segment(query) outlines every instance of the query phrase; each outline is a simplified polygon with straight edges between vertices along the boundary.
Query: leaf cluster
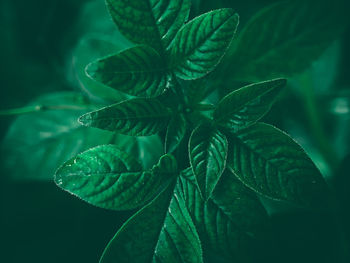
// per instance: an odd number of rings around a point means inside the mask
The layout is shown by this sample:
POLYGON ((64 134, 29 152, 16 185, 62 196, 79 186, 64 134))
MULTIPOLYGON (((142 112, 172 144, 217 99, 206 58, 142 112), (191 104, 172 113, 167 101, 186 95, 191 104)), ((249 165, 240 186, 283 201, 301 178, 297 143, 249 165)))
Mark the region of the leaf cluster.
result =
MULTIPOLYGON (((159 135, 163 140, 164 154, 153 167, 145 169, 135 157, 112 144, 101 145, 79 154, 62 165, 55 174, 55 181, 59 187, 98 207, 115 210, 139 209, 118 231, 105 249, 100 262, 234 262, 245 262, 249 257, 247 249, 251 241, 266 229, 267 214, 259 199, 259 195, 305 208, 323 208, 327 203, 327 188, 321 174, 299 144, 282 131, 271 125, 259 122, 270 109, 286 83, 286 79, 276 78, 266 80, 269 75, 263 68, 266 60, 272 64, 267 69, 274 69, 275 56, 286 52, 289 46, 272 37, 269 43, 277 48, 272 52, 258 50, 258 46, 268 47, 260 36, 257 42, 253 40, 265 16, 270 17, 266 28, 282 18, 294 13, 292 7, 281 8, 287 3, 276 4, 261 12, 247 24, 235 44, 231 45, 239 22, 238 15, 230 8, 214 10, 188 21, 191 1, 187 0, 106 0, 107 7, 120 32, 135 45, 116 54, 109 55, 91 63, 86 68, 87 76, 97 82, 128 95, 129 99, 82 115, 78 121, 86 126, 129 136, 144 136, 159 135), (225 55, 236 59, 242 67, 227 77, 246 81, 250 84, 229 92, 214 105, 207 102, 207 97, 215 87, 208 87, 207 77, 215 70, 225 55), (275 9, 286 10, 280 13, 269 14, 275 9), (258 72, 253 78, 250 72, 258 72), (251 83, 252 79, 260 82, 251 83)), ((300 24, 294 24, 286 34, 297 35, 300 24)), ((271 70, 282 75, 294 69, 292 63, 284 70, 271 70)))

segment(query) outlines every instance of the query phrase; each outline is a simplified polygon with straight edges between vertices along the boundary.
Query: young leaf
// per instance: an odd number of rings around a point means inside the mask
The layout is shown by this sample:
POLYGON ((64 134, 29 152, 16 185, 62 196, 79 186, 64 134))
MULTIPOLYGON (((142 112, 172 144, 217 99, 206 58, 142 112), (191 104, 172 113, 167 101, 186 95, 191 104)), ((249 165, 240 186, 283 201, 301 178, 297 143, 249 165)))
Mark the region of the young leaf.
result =
POLYGON ((234 134, 230 138, 230 147, 227 167, 246 185, 255 191, 271 199, 287 201, 303 207, 308 207, 315 206, 320 207, 324 206, 327 199, 327 187, 324 180, 316 167, 301 147, 292 139, 287 135, 273 126, 262 123, 256 123, 249 127, 241 130, 234 134))
POLYGON ((190 138, 189 145, 189 158, 196 180, 198 188, 205 200, 208 200, 218 181, 225 168, 228 148, 228 143, 226 137, 218 130, 209 125, 199 125, 193 132, 190 138))
POLYGON ((126 140, 130 140, 126 136, 118 135, 115 139, 112 132, 94 129, 87 129, 83 127, 77 122, 77 118, 86 111, 95 109, 81 94, 73 92, 58 92, 44 95, 32 101, 29 105, 36 106, 47 106, 42 111, 30 114, 22 115, 15 119, 7 132, 1 145, 1 150, 5 153, 2 160, 5 167, 8 168, 8 174, 12 179, 19 180, 52 180, 53 175, 58 166, 68 159, 83 151, 100 144, 106 144, 115 142, 119 145, 123 145, 126 140))
POLYGON ((116 131, 120 133, 135 136, 145 136, 155 134, 166 128, 171 115, 170 111, 156 99, 152 98, 136 98, 106 107, 96 111, 85 114, 79 118, 79 122, 86 126, 89 126, 112 131, 116 131))
POLYGON ((180 78, 187 80, 197 79, 204 76, 213 70, 220 61, 230 44, 236 30, 238 23, 238 15, 231 9, 218 9, 202 15, 194 19, 184 26, 181 29, 177 34, 171 47, 170 52, 173 67, 176 75, 180 78))
POLYGON ((191 1, 189 0, 106 0, 107 6, 114 21, 123 35, 133 42, 139 44, 145 44, 154 48, 162 54, 168 47, 179 29, 187 19, 189 14, 191 1))
POLYGON ((174 175, 176 171, 175 160, 170 156, 166 155, 161 158, 159 163, 149 171, 143 171, 139 163, 127 154, 121 151, 115 145, 103 145, 91 149, 82 153, 68 161, 59 168, 55 175, 55 181, 58 186, 91 204, 100 207, 113 210, 124 210, 133 209, 142 205, 156 195, 161 189, 174 175))
POLYGON ((185 206, 181 195, 176 193, 172 196, 174 187, 172 184, 162 192, 150 203, 128 220, 115 235, 106 248, 101 258, 100 263, 112 263, 117 262, 124 263, 139 263, 162 262, 187 263, 203 263, 201 246, 198 235, 190 216, 185 206))
POLYGON ((181 114, 176 114, 169 123, 167 130, 165 141, 165 152, 168 153, 172 153, 182 141, 186 133, 186 126, 187 126, 185 117, 181 114))
POLYGON ((253 239, 266 231, 268 217, 266 212, 255 194, 246 187, 229 172, 225 171, 222 176, 210 199, 206 202, 203 201, 199 192, 195 184, 195 179, 191 168, 184 170, 181 174, 180 181, 176 189, 181 193, 195 225, 202 243, 205 258, 210 262, 245 262, 250 253, 250 245, 253 239))
POLYGON ((231 129, 234 131, 242 127, 247 126, 257 121, 261 118, 268 112, 280 90, 286 85, 286 79, 275 79, 277 80, 272 80, 249 85, 241 88, 232 92, 222 99, 217 106, 214 112, 214 118, 217 124, 231 129))
POLYGON ((112 55, 91 63, 86 68, 86 72, 89 77, 95 80, 115 89, 131 95, 138 96, 151 97, 159 95, 171 85, 171 76, 166 71, 166 66, 157 52, 151 48, 146 46, 136 46, 125 50, 115 55, 112 55))
POLYGON ((339 34, 342 30, 344 17, 344 11, 348 9, 343 4, 347 1, 340 0, 330 1, 326 0, 314 1, 296 0, 298 1, 281 1, 267 7, 255 15, 246 25, 240 34, 231 51, 232 55, 227 62, 228 70, 223 72, 225 75, 225 81, 231 80, 252 81, 259 81, 283 76, 288 77, 294 74, 302 71, 325 50, 339 34))

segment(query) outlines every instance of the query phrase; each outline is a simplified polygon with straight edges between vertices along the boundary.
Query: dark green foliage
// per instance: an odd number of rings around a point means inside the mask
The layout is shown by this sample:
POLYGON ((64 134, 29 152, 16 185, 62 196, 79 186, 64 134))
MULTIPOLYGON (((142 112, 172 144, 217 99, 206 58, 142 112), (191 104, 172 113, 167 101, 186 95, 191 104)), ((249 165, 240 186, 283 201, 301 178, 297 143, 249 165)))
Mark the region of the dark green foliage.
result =
POLYGON ((230 68, 230 80, 253 81, 259 81, 279 77, 288 77, 296 73, 303 71, 315 59, 336 39, 343 28, 346 8, 345 1, 341 0, 330 1, 326 0, 298 0, 294 1, 280 1, 265 8, 252 17, 242 30, 236 42, 233 46, 229 53, 229 63, 234 63, 233 68, 230 68))
MULTIPOLYGON (((285 78, 303 70, 335 39, 341 30, 333 30, 343 18, 337 7, 322 1, 316 6, 310 1, 281 1, 265 8, 252 17, 232 43, 240 18, 232 8, 217 9, 198 16, 189 21, 191 0, 106 0, 108 10, 119 31, 132 43, 131 47, 124 43, 123 50, 107 43, 101 44, 101 58, 94 57, 85 68, 86 76, 82 74, 82 61, 77 62, 78 79, 92 101, 71 93, 65 93, 49 96, 37 102, 43 104, 38 116, 21 116, 14 125, 21 129, 34 128, 45 120, 48 127, 46 133, 27 147, 38 147, 42 139, 50 141, 54 149, 57 140, 65 147, 54 156, 44 147, 32 152, 37 161, 32 163, 44 162, 43 173, 52 173, 52 166, 67 160, 55 173, 55 183, 64 190, 97 207, 112 210, 134 210, 134 214, 117 232, 103 252, 100 263, 128 262, 143 263, 252 262, 251 248, 253 243, 266 235, 268 227, 268 215, 261 200, 280 201, 305 209, 323 210, 328 204, 328 189, 322 175, 302 148, 290 136, 273 126, 259 122, 267 114, 287 83, 285 78), (56 99, 65 106, 58 116, 50 104, 56 99), (220 83, 232 87, 228 93, 221 87, 220 83), (109 101, 112 105, 94 105, 91 101, 105 103, 109 101), (71 147, 74 140, 80 140, 79 147, 71 147), (79 119, 81 126, 71 120, 79 119), (234 87, 237 83, 243 83, 240 88, 234 87)), ((8 142, 15 141, 16 131, 9 131, 8 142)))
MULTIPOLYGON (((312 208, 325 206, 327 188, 318 170, 299 145, 284 133, 270 125, 257 123, 268 111, 286 83, 286 79, 276 79, 248 85, 225 95, 217 105, 202 103, 212 89, 202 79, 191 83, 182 81, 202 78, 215 69, 227 50, 235 33, 238 23, 238 15, 231 9, 218 9, 199 16, 185 24, 189 11, 189 2, 180 0, 154 1, 149 0, 115 1, 108 0, 107 4, 113 19, 122 33, 137 45, 113 55, 98 60, 88 65, 85 72, 94 80, 119 91, 144 98, 133 98, 83 115, 78 119, 83 125, 134 136, 147 136, 158 133, 164 139, 165 151, 179 156, 188 151, 188 158, 181 158, 177 165, 172 155, 164 155, 153 168, 145 170, 128 154, 111 145, 99 146, 89 150, 68 161, 56 172, 55 181, 59 186, 93 205, 114 210, 132 209, 145 205, 122 226, 105 250, 101 259, 101 263, 118 262, 210 262, 216 258, 221 262, 245 262, 249 260, 248 246, 266 227, 267 215, 256 194, 275 200, 287 201, 299 206, 312 208)), ((291 48, 279 39, 291 35, 290 42, 295 38, 302 42, 301 35, 306 38, 304 31, 309 32, 308 28, 297 29, 302 23, 292 4, 280 3, 268 8, 251 21, 240 35, 233 54, 240 68, 231 77, 236 76, 238 80, 262 79, 275 73, 285 75, 294 69, 275 70, 266 63, 278 68, 273 55, 287 52, 280 48, 291 48), (272 24, 278 26, 284 35, 278 31, 267 45, 263 42, 272 24), (286 27, 283 22, 293 15, 295 21, 286 27), (270 44, 274 51, 265 50, 270 44), (255 41, 258 32, 262 36, 255 41)), ((301 62, 300 66, 311 60, 317 54, 311 54, 301 62)))

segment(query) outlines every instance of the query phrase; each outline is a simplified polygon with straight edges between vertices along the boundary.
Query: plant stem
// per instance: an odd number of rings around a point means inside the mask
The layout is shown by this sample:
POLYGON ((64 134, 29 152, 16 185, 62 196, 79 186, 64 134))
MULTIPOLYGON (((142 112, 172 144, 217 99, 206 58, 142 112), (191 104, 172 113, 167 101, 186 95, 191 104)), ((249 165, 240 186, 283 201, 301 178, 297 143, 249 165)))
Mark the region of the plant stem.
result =
POLYGON ((4 110, 0 110, 0 116, 5 116, 20 115, 24 114, 33 113, 51 110, 80 110, 87 109, 87 107, 71 105, 32 105, 34 106, 29 106, 11 109, 4 110))

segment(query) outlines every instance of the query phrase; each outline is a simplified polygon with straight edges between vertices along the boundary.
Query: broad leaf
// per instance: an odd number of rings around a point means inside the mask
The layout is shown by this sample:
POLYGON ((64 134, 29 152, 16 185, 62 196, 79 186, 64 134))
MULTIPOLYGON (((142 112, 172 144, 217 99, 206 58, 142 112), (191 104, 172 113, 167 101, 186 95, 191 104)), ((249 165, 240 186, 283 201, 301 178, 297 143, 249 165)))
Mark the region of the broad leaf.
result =
POLYGON ((239 131, 231 136, 229 141, 230 147, 228 161, 228 166, 235 175, 246 185, 255 191, 271 199, 287 201, 300 206, 309 207, 321 207, 325 205, 326 200, 328 193, 326 184, 320 173, 313 163, 301 147, 292 139, 287 135, 273 126, 262 123, 257 123, 247 128, 239 131))
POLYGON ((172 184, 161 193, 150 203, 128 220, 121 228, 110 242, 103 254, 100 263, 112 263, 116 262, 135 263, 167 262, 182 263, 203 263, 201 246, 197 232, 185 205, 181 195, 176 193, 172 196, 174 188, 172 184))
POLYGON ((228 147, 228 143, 226 137, 218 130, 209 125, 204 124, 196 128, 191 135, 189 143, 189 159, 196 179, 197 185, 204 199, 208 200, 226 166, 226 162, 228 147))
POLYGON ((191 1, 187 0, 106 0, 110 13, 120 32, 131 41, 138 44, 145 44, 154 48, 162 54, 168 47, 177 32, 187 19, 189 14, 191 1))
POLYGON ((68 161, 59 168, 55 175, 55 181, 58 186, 91 204, 99 207, 114 210, 124 210, 133 209, 142 205, 160 192, 173 176, 176 171, 176 163, 173 157, 166 155, 161 158, 158 164, 148 171, 142 171, 141 165, 129 155, 121 151, 115 145, 103 145, 91 149, 82 153, 68 161))
MULTIPOLYGON (((48 110, 20 116, 14 120, 3 140, 1 147, 4 152, 3 163, 8 170, 8 175, 14 179, 19 180, 52 180, 54 173, 58 166, 68 159, 83 151, 100 144, 116 143, 123 146, 126 141, 131 144, 129 139, 122 135, 114 136, 112 132, 93 129, 87 129, 83 127, 77 122, 77 118, 86 111, 95 109, 81 94, 72 92, 59 92, 41 96, 30 103, 30 105, 45 106, 48 110)), ((138 154, 139 148, 135 148, 134 154, 138 154)))
POLYGON ((206 202, 203 201, 195 184, 195 179, 191 168, 184 170, 181 174, 181 180, 177 187, 178 191, 182 193, 184 200, 199 234, 203 247, 204 255, 208 262, 248 262, 245 260, 251 256, 251 248, 253 241, 267 230, 267 223, 268 217, 266 212, 255 194, 246 187, 229 172, 224 172, 210 199, 206 202))
POLYGON ((259 81, 283 76, 287 77, 302 71, 325 50, 339 34, 343 26, 344 11, 348 9, 344 6, 345 1, 341 0, 329 1, 325 0, 317 1, 310 1, 300 0, 296 1, 285 1, 279 2, 265 8, 258 13, 249 21, 240 34, 231 52, 232 54, 227 62, 227 71, 224 71, 226 82, 228 76, 230 80, 253 81, 259 81))
POLYGON ((213 70, 220 61, 230 44, 236 30, 238 23, 238 15, 231 9, 218 9, 202 15, 194 19, 184 26, 181 29, 177 34, 172 44, 170 52, 171 52, 172 66, 174 69, 176 75, 180 78, 187 80, 197 79, 204 76, 213 70))
POLYGON ((171 115, 168 109, 156 99, 144 99, 138 98, 129 100, 92 112, 86 114, 80 117, 79 120, 83 125, 118 132, 124 134, 135 136, 145 136, 155 134, 166 128, 171 115))
POLYGON ((186 133, 186 125, 187 127, 185 116, 181 114, 176 114, 169 123, 167 130, 165 141, 165 152, 170 153, 172 153, 182 141, 186 133))
POLYGON ((93 79, 115 89, 131 95, 138 96, 151 97, 159 95, 171 85, 171 76, 166 71, 166 66, 157 52, 151 48, 146 46, 136 46, 123 51, 115 55, 112 55, 91 63, 87 66, 86 71, 88 76, 93 79))
POLYGON ((261 119, 270 109, 276 97, 279 93, 286 83, 286 79, 277 79, 249 85, 234 91, 229 94, 222 99, 217 106, 214 112, 214 118, 217 123, 222 126, 227 127, 233 130, 236 130, 242 127, 247 126, 261 119))

